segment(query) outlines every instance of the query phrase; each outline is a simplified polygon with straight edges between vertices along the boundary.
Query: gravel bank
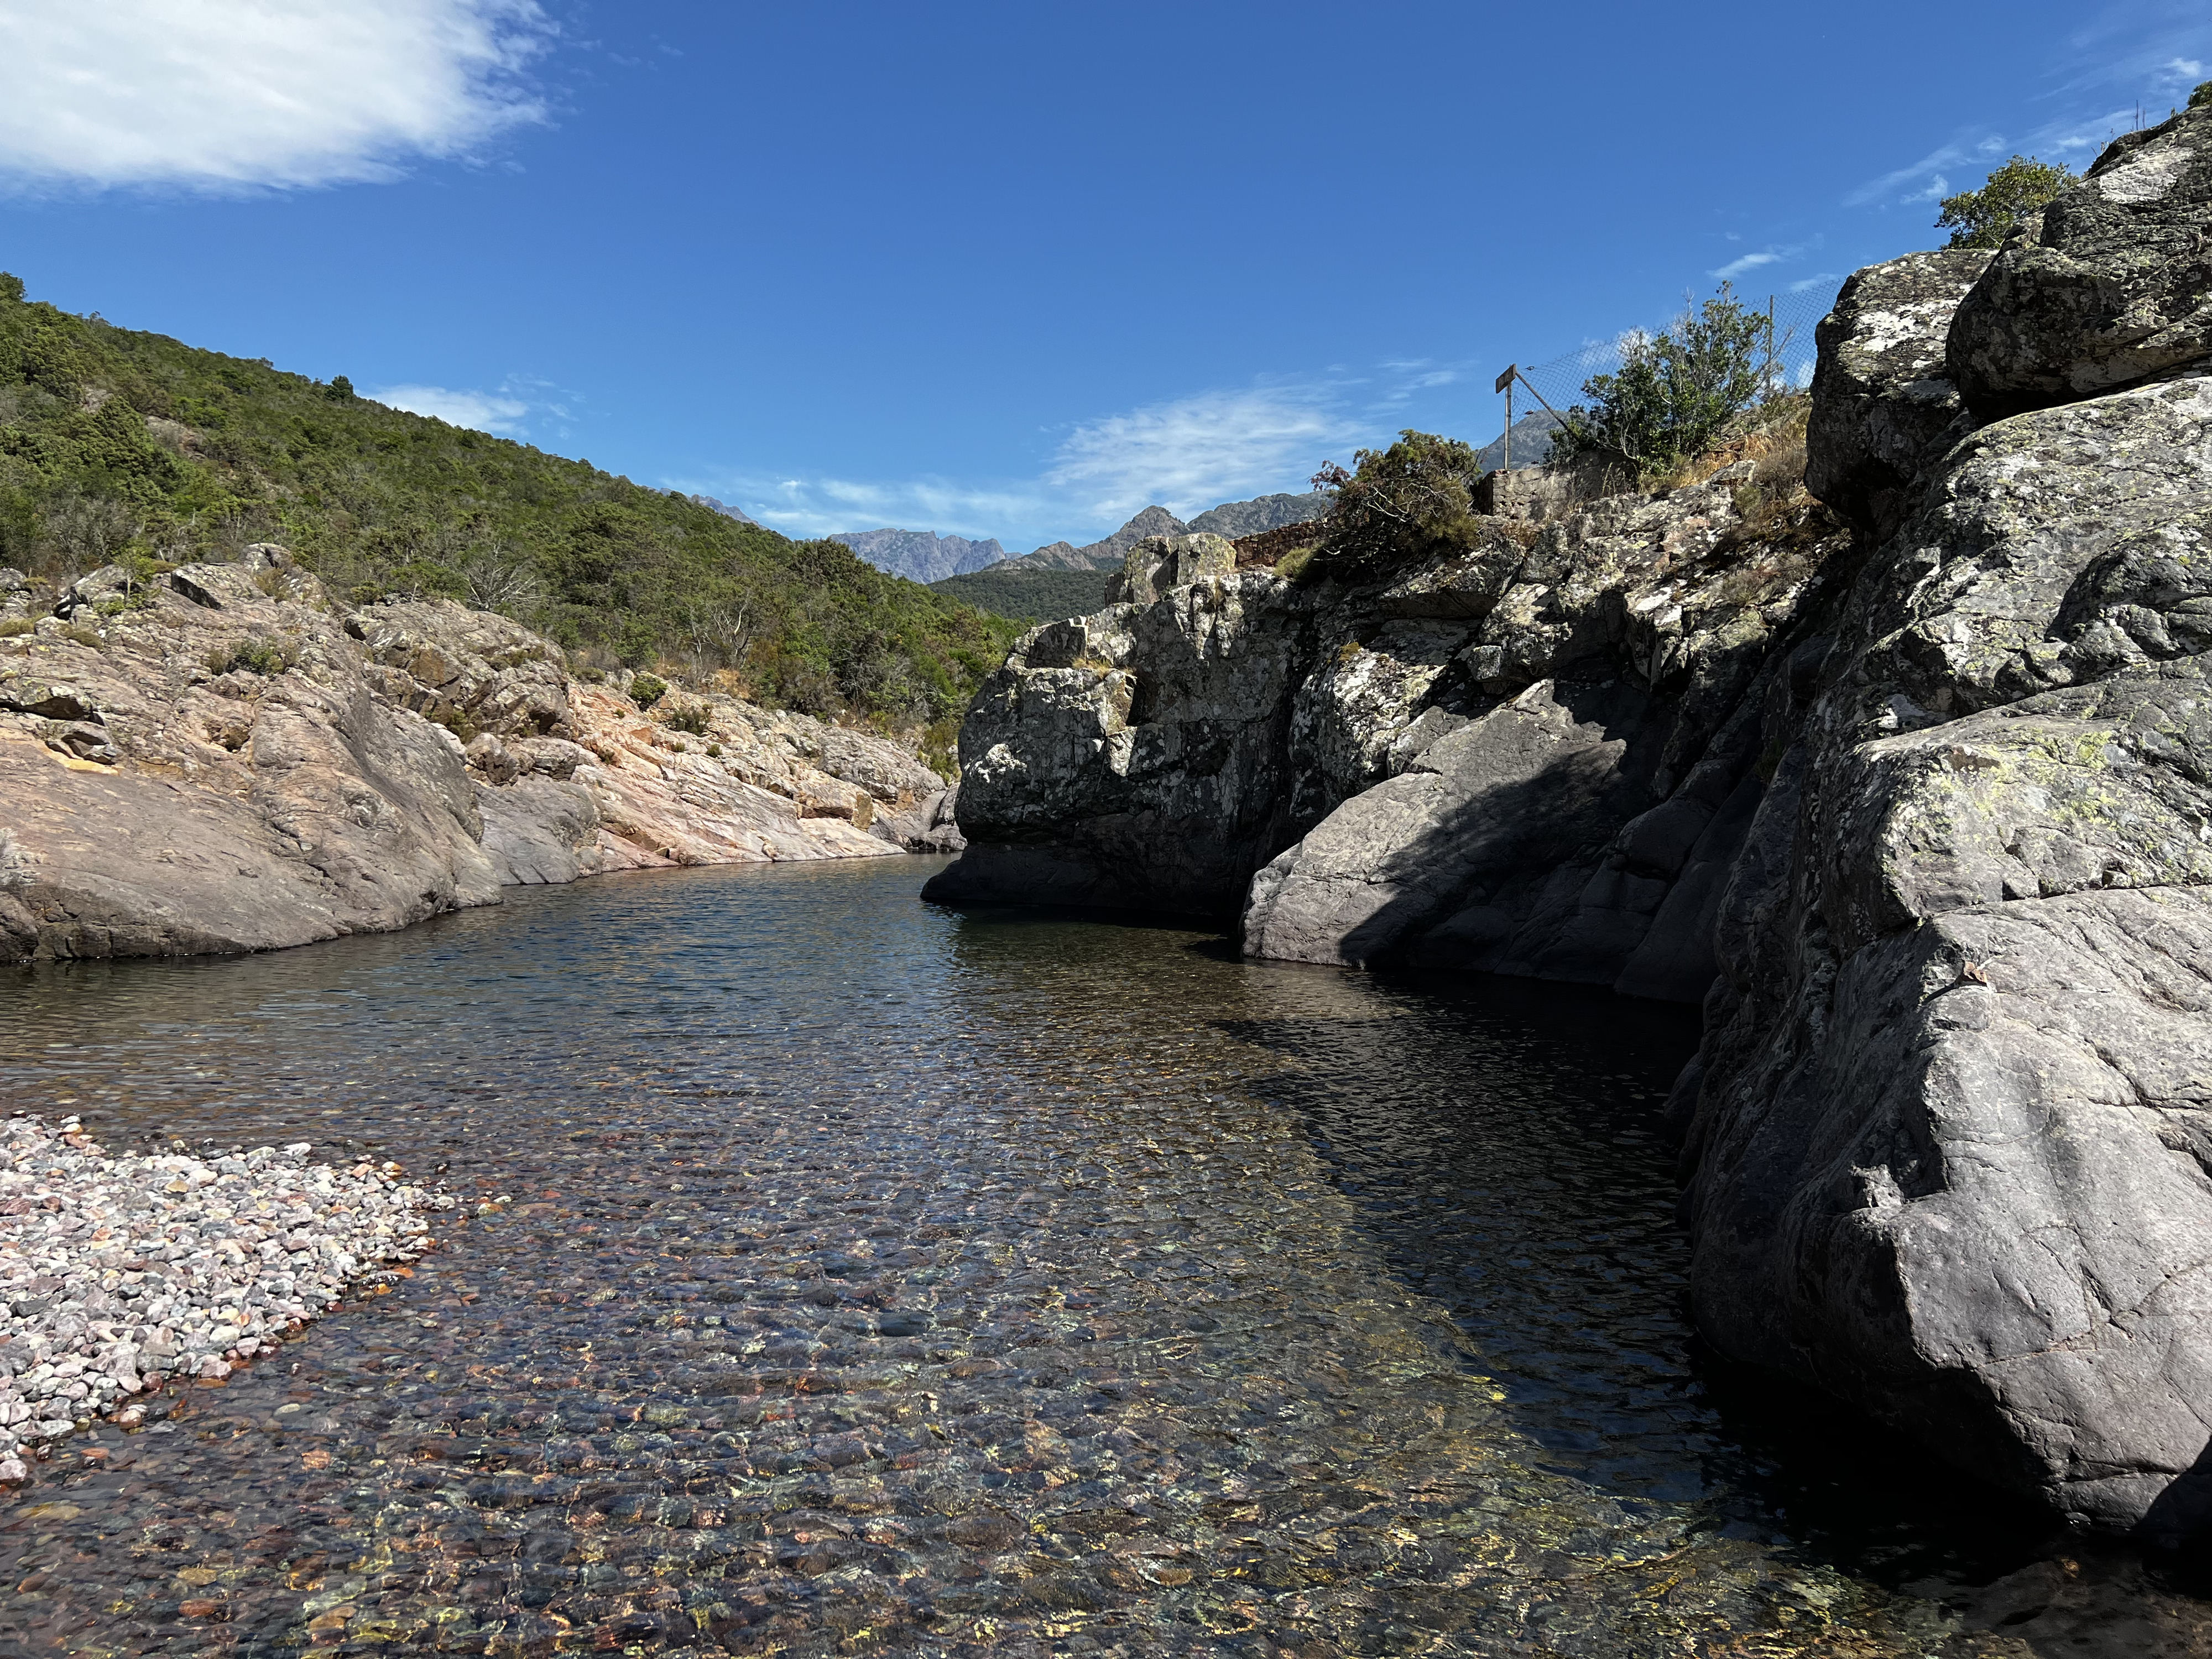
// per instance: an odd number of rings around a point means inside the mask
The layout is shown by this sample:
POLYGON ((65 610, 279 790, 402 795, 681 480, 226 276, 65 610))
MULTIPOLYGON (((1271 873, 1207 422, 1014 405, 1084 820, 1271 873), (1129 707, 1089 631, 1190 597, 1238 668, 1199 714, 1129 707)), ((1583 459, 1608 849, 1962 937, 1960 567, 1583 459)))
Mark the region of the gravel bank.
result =
POLYGON ((21 1115, 0 1126, 0 1481, 25 1479, 24 1451, 63 1437, 95 1416, 114 1415, 127 1427, 139 1420, 131 1398, 165 1376, 218 1378, 336 1303, 349 1283, 390 1276, 390 1265, 417 1256, 429 1242, 424 1212, 452 1208, 453 1199, 399 1182, 398 1165, 362 1162, 344 1169, 308 1162, 309 1143, 202 1158, 176 1152, 111 1157, 69 1116, 56 1125, 21 1115))

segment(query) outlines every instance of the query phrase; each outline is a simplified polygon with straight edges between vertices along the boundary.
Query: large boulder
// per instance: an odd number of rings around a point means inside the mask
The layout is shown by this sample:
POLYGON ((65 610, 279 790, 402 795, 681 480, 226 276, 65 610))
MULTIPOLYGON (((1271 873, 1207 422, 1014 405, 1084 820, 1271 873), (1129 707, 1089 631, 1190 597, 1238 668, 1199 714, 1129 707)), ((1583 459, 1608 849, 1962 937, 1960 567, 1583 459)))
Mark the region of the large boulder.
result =
POLYGON ((1986 420, 2145 382, 2212 355, 2212 105, 2189 109, 2154 128, 2124 136, 2106 149, 2080 183, 2066 191, 1999 252, 1959 307, 1948 340, 1948 374, 1978 417, 1986 420))
POLYGON ((1147 537, 1135 543, 1125 554, 1122 568, 1109 579, 1105 598, 1108 605, 1123 603, 1149 605, 1163 592, 1196 582, 1225 580, 1235 574, 1237 556, 1234 545, 1221 535, 1200 532, 1195 534, 1147 537))
POLYGON ((379 697, 315 580, 268 549, 243 562, 188 567, 106 611, 89 599, 103 584, 81 581, 62 599, 76 615, 69 631, 0 640, 0 825, 12 849, 3 872, 10 954, 64 957, 254 950, 403 925, 442 910, 495 899, 501 878, 480 847, 481 821, 459 744, 451 733, 379 697))
POLYGON ((1687 1152, 1697 1318, 1722 1349, 1826 1387, 1971 1468, 2094 1524, 2178 1535, 2212 1518, 2203 1413, 2212 1374, 2212 908, 2202 894, 2212 877, 2212 584, 2197 568, 2212 540, 2212 379, 2182 378, 2012 416, 1965 436, 1923 485, 1915 513, 1863 570, 1810 713, 1775 733, 1787 745, 1717 918, 1723 985, 1710 1005, 1687 1152))
POLYGON ((1960 301, 1990 263, 1986 250, 1958 249, 1917 253, 1858 271, 1846 282, 1831 313, 1818 325, 1813 410, 1808 432, 1807 489, 1848 521, 1881 540, 1893 532, 1909 512, 1920 476, 1966 428, 1961 399, 1948 377, 1945 356, 1950 322, 1960 301))
POLYGON ((1744 465, 1690 489, 1596 501, 1547 528, 1401 574, 1370 602, 1424 619, 1384 623, 1318 664, 1297 695, 1298 777, 1323 784, 1321 821, 1255 876, 1243 919, 1243 947, 1252 956, 1350 964, 1405 959, 1423 965, 1615 986, 1632 994, 1695 1003, 1716 974, 1711 939, 1722 884, 1761 796, 1765 704, 1823 588, 1819 574, 1845 538, 1801 521, 1794 558, 1743 543, 1737 496, 1753 469, 1744 465))
POLYGON ((1291 700, 1305 667, 1312 605, 1264 572, 1208 577, 1155 595, 1150 605, 1117 605, 1097 616, 1034 629, 979 691, 961 731, 958 826, 968 844, 959 861, 932 879, 924 896, 945 902, 981 900, 1115 905, 1218 914, 1235 912, 1254 868, 1280 845, 1291 784, 1284 740, 1291 700))

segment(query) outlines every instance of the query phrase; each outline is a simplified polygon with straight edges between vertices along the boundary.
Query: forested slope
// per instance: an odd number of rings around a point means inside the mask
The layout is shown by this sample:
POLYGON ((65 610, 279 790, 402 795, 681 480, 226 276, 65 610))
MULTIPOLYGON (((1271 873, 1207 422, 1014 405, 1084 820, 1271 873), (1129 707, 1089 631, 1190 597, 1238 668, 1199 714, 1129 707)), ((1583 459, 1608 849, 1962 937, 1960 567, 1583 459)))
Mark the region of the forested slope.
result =
POLYGON ((1018 628, 950 597, 876 570, 838 542, 798 542, 571 459, 359 398, 343 378, 328 384, 26 300, 20 279, 0 275, 0 559, 58 587, 86 570, 119 561, 173 564, 218 556, 259 540, 286 544, 349 603, 445 594, 516 617, 561 642, 581 670, 664 663, 698 678, 727 672, 732 690, 769 704, 907 728, 956 719, 981 677, 995 668, 1018 628))

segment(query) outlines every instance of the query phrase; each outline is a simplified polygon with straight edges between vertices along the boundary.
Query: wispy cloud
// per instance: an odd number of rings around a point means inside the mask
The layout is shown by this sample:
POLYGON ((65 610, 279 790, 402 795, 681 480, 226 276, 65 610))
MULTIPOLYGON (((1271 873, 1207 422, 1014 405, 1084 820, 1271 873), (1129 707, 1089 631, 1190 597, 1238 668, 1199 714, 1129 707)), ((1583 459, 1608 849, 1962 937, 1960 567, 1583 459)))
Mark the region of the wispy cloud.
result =
POLYGON ((1784 256, 1778 252, 1771 249, 1744 254, 1708 273, 1714 277, 1725 280, 1731 279, 1752 270, 1779 261, 1784 256))
MULTIPOLYGON (((1318 464, 1376 435, 1340 408, 1342 387, 1334 382, 1282 384, 1194 393, 1079 424, 1068 432, 1034 477, 968 483, 936 477, 866 482, 831 476, 773 478, 743 475, 667 480, 671 486, 715 495, 788 534, 811 536, 887 526, 998 538, 1016 547, 1061 538, 1085 539, 1116 527, 1146 505, 1157 503, 1185 518, 1226 501, 1280 490, 1300 490, 1318 464)), ((1419 364, 1404 366, 1443 384, 1458 372, 1419 364)))
POLYGON ((1839 283, 1842 280, 1841 273, 1820 272, 1787 284, 1785 291, 1793 294, 1805 293, 1825 286, 1839 283))
POLYGON ((147 186, 226 192, 392 179, 414 158, 466 156, 502 131, 545 118, 544 105, 526 82, 527 67, 551 42, 556 30, 533 0, 100 0, 93 4, 57 5, 46 0, 0 0, 0 177, 18 191, 147 186))
POLYGON ((2013 131, 1986 125, 1972 126, 1916 161, 1873 177, 1844 197, 1847 207, 1916 206, 1939 201, 1954 187, 1978 187, 1987 171, 2016 153, 2082 167, 2115 137, 2145 123, 2159 121, 2202 80, 2212 58, 2212 22, 2197 0, 2125 3, 2085 9, 2084 19, 2070 35, 2053 43, 2053 70, 2027 102, 2039 113, 2013 131))
POLYGON ((1911 164, 1893 169, 1856 187, 1844 197, 1844 206, 1865 207, 1899 199, 1924 200, 1927 183, 1942 177, 1948 183, 1943 169, 1960 170, 1977 164, 1994 165, 2002 149, 2002 140, 1985 134, 1978 138, 1965 138, 1945 143, 1911 164), (1922 186, 1922 191, 1908 197, 1901 195, 1914 185, 1922 186))
POLYGON ((1228 499, 1275 489, 1311 470, 1328 450, 1355 441, 1358 430, 1338 412, 1334 388, 1314 386, 1282 386, 1205 393, 1165 402, 1079 427, 1063 443, 1043 482, 1085 505, 1096 519, 1127 515, 1156 501, 1183 517, 1228 499))
POLYGON ((1723 281, 1729 281, 1759 269, 1799 258, 1811 247, 1819 246, 1819 238, 1811 243, 1771 244, 1761 249, 1746 253, 1710 271, 1708 275, 1723 281))
POLYGON ((362 394, 387 406, 445 421, 450 424, 501 435, 512 435, 520 431, 530 408, 524 401, 495 394, 425 385, 403 385, 370 389, 362 394))

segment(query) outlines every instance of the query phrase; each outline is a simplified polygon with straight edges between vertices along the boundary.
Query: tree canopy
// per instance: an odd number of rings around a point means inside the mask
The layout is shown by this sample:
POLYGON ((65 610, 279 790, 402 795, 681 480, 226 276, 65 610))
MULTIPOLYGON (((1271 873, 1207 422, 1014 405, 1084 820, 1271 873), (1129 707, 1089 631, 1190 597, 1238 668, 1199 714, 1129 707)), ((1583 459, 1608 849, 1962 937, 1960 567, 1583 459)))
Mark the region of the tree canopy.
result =
POLYGON ((1645 475, 1661 474, 1708 448, 1729 422, 1768 392, 1769 325, 1767 317, 1742 305, 1725 283, 1702 307, 1686 309, 1665 331, 1632 336, 1624 343, 1621 367, 1615 374, 1594 375, 1583 383, 1583 402, 1565 412, 1562 427, 1552 434, 1555 460, 1590 451, 1612 451, 1624 456, 1645 475))
POLYGON ((1936 228, 1950 228, 1949 247, 1996 249, 2024 219, 2043 209, 2076 180, 2076 174, 2062 164, 2045 163, 2034 157, 2016 155, 1990 173, 1983 187, 1942 198, 1936 228))

